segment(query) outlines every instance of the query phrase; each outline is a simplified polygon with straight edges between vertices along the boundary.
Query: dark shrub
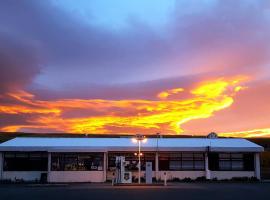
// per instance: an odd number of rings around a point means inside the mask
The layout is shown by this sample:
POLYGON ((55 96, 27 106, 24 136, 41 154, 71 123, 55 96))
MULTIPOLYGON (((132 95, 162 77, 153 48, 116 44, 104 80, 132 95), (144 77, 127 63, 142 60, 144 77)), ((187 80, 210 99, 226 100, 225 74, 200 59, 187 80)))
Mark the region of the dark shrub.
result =
POLYGON ((198 177, 194 180, 199 181, 206 181, 207 180, 205 176, 200 176, 202 177, 198 177))
POLYGON ((184 177, 186 178, 182 179, 183 182, 192 182, 192 179, 188 177, 184 177))
POLYGON ((180 182, 181 180, 179 178, 175 177, 170 181, 173 182, 180 182))

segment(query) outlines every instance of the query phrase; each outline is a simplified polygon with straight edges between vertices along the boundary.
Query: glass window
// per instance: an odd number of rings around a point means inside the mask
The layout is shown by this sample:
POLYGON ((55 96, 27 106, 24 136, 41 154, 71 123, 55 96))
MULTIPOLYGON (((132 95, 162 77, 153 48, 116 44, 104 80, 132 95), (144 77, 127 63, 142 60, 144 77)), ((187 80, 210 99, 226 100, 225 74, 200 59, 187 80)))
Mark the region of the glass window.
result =
POLYGON ((181 170, 181 161, 175 160, 177 161, 171 160, 169 163, 169 169, 172 170, 181 170))
POLYGON ((236 153, 232 153, 234 154, 231 154, 231 158, 234 159, 243 159, 243 154, 236 153))
POLYGON ((228 153, 222 153, 220 154, 219 155, 219 169, 222 170, 231 170, 231 155, 228 153))
POLYGON ((47 167, 48 160, 47 153, 45 152, 5 152, 4 155, 4 171, 47 171, 47 167))
POLYGON ((254 163, 254 154, 250 153, 246 153, 244 154, 243 154, 244 170, 249 171, 254 171, 255 168, 254 163))
POLYGON ((178 152, 173 152, 169 153, 160 153, 159 156, 159 170, 166 170, 179 171, 184 170, 188 171, 195 170, 204 170, 205 166, 204 153, 194 152, 182 152, 184 153, 178 152))
POLYGON ((52 154, 51 165, 51 170, 54 171, 102 171, 103 169, 103 153, 54 153, 52 154))
POLYGON ((231 163, 228 159, 228 161, 224 160, 220 160, 219 162, 219 166, 220 170, 230 170, 231 168, 231 163))
POLYGON ((184 160, 183 162, 182 160, 182 170, 193 170, 194 169, 193 166, 193 160, 188 161, 184 160))
POLYGON ((248 170, 248 167, 244 167, 246 166, 250 166, 244 163, 250 163, 250 160, 246 159, 247 156, 244 157, 244 154, 240 153, 220 153, 219 156, 219 162, 218 160, 219 166, 218 170, 222 170, 226 171, 230 170, 231 171, 239 171, 248 170))
POLYGON ((78 155, 78 170, 81 171, 90 171, 91 169, 92 159, 90 155, 78 155))
POLYGON ((220 155, 219 153, 219 158, 224 160, 228 159, 226 160, 230 160, 230 154, 228 153, 221 153, 220 155))
POLYGON ((185 160, 193 160, 193 153, 182 153, 182 159, 185 160))
POLYGON ((239 171, 239 170, 243 170, 244 166, 242 159, 241 161, 232 161, 232 170, 239 171))
POLYGON ((78 156, 77 155, 67 154, 66 156, 65 154, 64 167, 64 171, 76 171, 77 169, 78 164, 77 161, 78 156))
POLYGON ((51 159, 51 170, 54 171, 58 171, 63 170, 63 166, 64 162, 63 161, 63 157, 61 157, 61 155, 56 154, 52 154, 51 159))
POLYGON ((197 170, 204 170, 205 166, 205 162, 201 160, 202 161, 196 161, 195 159, 194 164, 194 169, 197 170))

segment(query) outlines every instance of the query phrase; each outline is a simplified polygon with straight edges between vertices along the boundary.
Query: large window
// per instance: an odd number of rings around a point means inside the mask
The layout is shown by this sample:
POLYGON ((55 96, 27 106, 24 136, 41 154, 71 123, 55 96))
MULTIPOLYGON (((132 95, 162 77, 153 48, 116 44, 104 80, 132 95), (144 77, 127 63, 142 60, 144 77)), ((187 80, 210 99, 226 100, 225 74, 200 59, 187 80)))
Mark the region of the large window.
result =
POLYGON ((177 153, 159 153, 159 170, 181 171, 184 170, 182 171, 204 170, 205 166, 204 154, 202 153, 181 152, 177 153))
POLYGON ((102 171, 103 169, 103 153, 52 153, 51 162, 51 170, 54 171, 102 171))
MULTIPOLYGON (((134 154, 136 153, 134 152, 114 152, 110 152, 108 158, 108 169, 111 171, 115 170, 115 162, 116 156, 124 156, 125 158, 126 166, 126 170, 131 171, 137 171, 138 169, 138 156, 134 154)), ((141 158, 141 170, 145 170, 145 166, 146 162, 152 162, 152 170, 155 170, 155 153, 149 152, 143 152, 141 158)))
POLYGON ((47 153, 45 152, 5 152, 4 155, 4 165, 3 167, 4 171, 47 171, 47 164, 48 160, 47 153))
POLYGON ((210 170, 219 171, 250 171, 254 170, 254 158, 253 154, 245 153, 210 153, 209 156, 209 166, 210 170))

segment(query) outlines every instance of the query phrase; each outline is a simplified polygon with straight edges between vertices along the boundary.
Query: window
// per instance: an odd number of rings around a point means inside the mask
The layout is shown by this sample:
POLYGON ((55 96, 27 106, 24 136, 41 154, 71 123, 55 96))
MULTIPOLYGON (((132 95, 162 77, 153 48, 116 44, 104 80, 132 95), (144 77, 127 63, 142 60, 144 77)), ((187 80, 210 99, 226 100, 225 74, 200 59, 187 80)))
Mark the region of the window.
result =
POLYGON ((78 156, 75 154, 66 154, 64 158, 64 171, 76 171, 78 168, 78 156))
POLYGON ((232 166, 232 170, 235 171, 242 171, 244 168, 243 154, 239 154, 239 153, 237 154, 231 154, 232 166))
POLYGON ((193 153, 182 153, 182 169, 185 170, 193 170, 193 163, 194 159, 193 157, 193 153))
POLYGON ((176 171, 177 170, 181 170, 181 161, 178 161, 172 160, 170 161, 169 162, 169 168, 172 170, 176 171))
POLYGON ((244 169, 243 154, 237 153, 222 153, 220 154, 219 155, 219 169, 221 170, 228 171, 226 170, 238 171, 242 171, 244 169))
POLYGON ((252 153, 209 153, 209 169, 215 171, 253 171, 254 169, 254 157, 252 153))
POLYGON ((231 159, 230 154, 224 153, 220 154, 219 155, 219 169, 222 170, 231 170, 231 159))
POLYGON ((194 169, 197 170, 204 170, 205 168, 205 161, 204 154, 202 153, 194 153, 194 169))
POLYGON ((4 165, 3 167, 4 171, 47 171, 47 167, 48 160, 47 153, 45 152, 5 152, 4 155, 4 165))
POLYGON ((54 153, 52 154, 51 163, 51 170, 54 171, 102 171, 103 169, 103 153, 54 153))
POLYGON ((180 153, 160 153, 159 156, 159 170, 164 170, 179 171, 183 170, 187 171, 200 170, 204 170, 205 166, 204 154, 203 153, 199 153, 183 152, 184 153, 178 152, 180 153))

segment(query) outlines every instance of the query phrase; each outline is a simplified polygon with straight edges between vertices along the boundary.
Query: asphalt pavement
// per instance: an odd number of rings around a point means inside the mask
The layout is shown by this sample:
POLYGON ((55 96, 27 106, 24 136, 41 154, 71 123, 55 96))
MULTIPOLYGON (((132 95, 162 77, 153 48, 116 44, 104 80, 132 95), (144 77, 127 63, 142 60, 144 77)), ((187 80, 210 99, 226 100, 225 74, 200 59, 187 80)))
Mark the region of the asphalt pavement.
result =
POLYGON ((270 183, 174 183, 167 186, 112 186, 109 184, 58 184, 50 185, 28 184, 8 185, 4 184, 0 185, 0 200, 51 200, 55 199, 60 200, 99 200, 103 199, 124 200, 171 200, 175 199, 180 200, 196 199, 205 200, 213 199, 220 200, 236 199, 243 200, 255 199, 256 200, 266 200, 270 199, 270 183))

